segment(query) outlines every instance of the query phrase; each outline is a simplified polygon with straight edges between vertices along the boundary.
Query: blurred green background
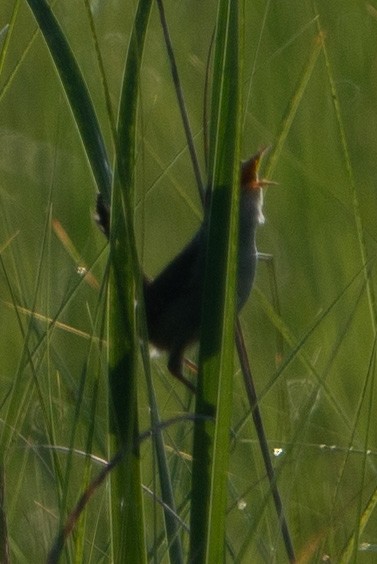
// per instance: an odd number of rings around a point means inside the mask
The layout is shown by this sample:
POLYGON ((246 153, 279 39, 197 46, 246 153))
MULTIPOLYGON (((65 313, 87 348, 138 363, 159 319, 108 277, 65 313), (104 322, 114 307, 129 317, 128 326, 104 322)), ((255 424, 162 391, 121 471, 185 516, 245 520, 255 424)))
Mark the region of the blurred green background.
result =
MULTIPOLYGON (((260 261, 255 289, 241 317, 272 454, 278 475, 278 482, 299 561, 348 561, 350 538, 357 535, 353 560, 375 563, 377 547, 377 516, 372 497, 376 495, 377 428, 375 424, 375 345, 376 331, 375 276, 377 193, 375 189, 377 125, 377 4, 353 0, 272 2, 248 0, 243 6, 244 83, 243 154, 245 158, 262 146, 272 146, 265 170, 280 186, 267 189, 265 200, 266 223, 258 232, 258 249, 273 256, 281 313, 271 312, 272 293, 267 263, 260 261)), ((50 57, 25 1, 2 0, 0 7, 0 49, 12 30, 0 63, 0 344, 0 419, 5 470, 6 513, 11 551, 15 562, 42 561, 58 529, 60 515, 71 509, 88 478, 84 452, 106 458, 107 423, 106 380, 102 373, 99 343, 103 305, 99 290, 106 262, 105 240, 93 221, 96 189, 70 109, 50 57), (82 276, 81 266, 91 270, 92 278, 82 276), (14 26, 7 27, 18 4, 14 26), (47 319, 56 317, 57 325, 50 327, 47 319)), ((181 249, 201 222, 202 212, 177 103, 156 7, 149 24, 142 73, 137 154, 138 186, 135 214, 139 253, 147 274, 153 276, 181 249)), ((228 561, 285 562, 285 555, 239 372, 235 370, 233 445, 229 476, 228 561)), ((165 6, 193 133, 204 173, 202 130, 203 96, 206 62, 216 11, 215 0, 166 0, 165 6)), ((95 0, 90 3, 115 113, 135 3, 95 0)), ((111 154, 110 129, 92 36, 83 1, 56 1, 53 9, 69 40, 87 82, 111 154)), ((105 486, 88 505, 85 562, 106 562, 109 537, 105 486)), ((166 431, 178 505, 189 493, 191 425, 187 422, 166 431)), ((151 360, 163 420, 187 409, 187 392, 167 374, 164 357, 151 360)), ((156 490, 151 446, 143 445, 145 485, 156 490)), ((152 498, 146 493, 146 515, 156 513, 152 498)), ((167 558, 163 540, 158 546, 159 562, 167 558)), ((101 466, 93 460, 89 469, 95 474, 101 466)), ((142 418, 148 428, 148 405, 142 418)), ((149 542, 158 544, 151 529, 149 542)))

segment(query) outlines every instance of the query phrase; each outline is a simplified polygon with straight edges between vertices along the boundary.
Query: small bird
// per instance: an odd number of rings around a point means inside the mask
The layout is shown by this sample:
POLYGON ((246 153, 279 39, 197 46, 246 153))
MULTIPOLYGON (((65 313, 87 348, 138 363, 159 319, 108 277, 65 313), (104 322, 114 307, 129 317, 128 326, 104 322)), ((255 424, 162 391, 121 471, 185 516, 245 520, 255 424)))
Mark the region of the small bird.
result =
MULTIPOLYGON (((151 280, 143 275, 143 289, 149 341, 157 348, 168 352, 168 368, 170 372, 192 390, 195 391, 195 386, 183 376, 183 361, 185 348, 199 339, 205 266, 206 222, 204 221, 198 231, 187 245, 165 268, 157 277, 151 280)), ((258 177, 259 162, 266 150, 263 149, 241 164, 238 256, 237 275, 237 308, 239 312, 247 300, 250 293, 255 275, 258 254, 256 246, 256 227, 265 221, 262 211, 263 199, 262 187, 275 183, 258 177)), ((109 238, 109 210, 100 193, 97 198, 97 221, 105 234, 109 238)))

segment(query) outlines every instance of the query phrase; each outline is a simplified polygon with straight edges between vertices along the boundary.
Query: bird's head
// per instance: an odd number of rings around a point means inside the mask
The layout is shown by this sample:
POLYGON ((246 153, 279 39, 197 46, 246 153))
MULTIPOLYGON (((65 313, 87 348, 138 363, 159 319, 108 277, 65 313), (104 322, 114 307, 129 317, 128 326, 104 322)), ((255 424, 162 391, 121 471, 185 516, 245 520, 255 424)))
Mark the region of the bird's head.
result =
POLYGON ((260 179, 258 173, 261 160, 269 149, 269 147, 260 150, 249 159, 241 164, 241 198, 243 193, 244 194, 252 198, 255 209, 256 219, 259 223, 264 223, 264 218, 262 210, 263 206, 263 193, 262 188, 271 185, 275 185, 278 183, 264 179, 260 179))

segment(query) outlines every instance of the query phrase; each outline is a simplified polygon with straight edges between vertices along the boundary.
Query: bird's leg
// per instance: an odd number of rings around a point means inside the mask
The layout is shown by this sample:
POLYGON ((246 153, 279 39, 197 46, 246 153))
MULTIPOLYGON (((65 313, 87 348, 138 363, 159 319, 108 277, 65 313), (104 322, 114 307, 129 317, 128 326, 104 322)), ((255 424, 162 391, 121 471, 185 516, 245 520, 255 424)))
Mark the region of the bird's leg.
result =
POLYGON ((197 375, 198 371, 198 367, 196 363, 185 357, 184 356, 183 362, 185 366, 195 374, 197 375))
POLYGON ((170 373, 180 381, 194 393, 196 393, 196 387, 187 379, 183 375, 183 359, 184 349, 181 347, 176 347, 170 352, 168 362, 168 369, 170 373))

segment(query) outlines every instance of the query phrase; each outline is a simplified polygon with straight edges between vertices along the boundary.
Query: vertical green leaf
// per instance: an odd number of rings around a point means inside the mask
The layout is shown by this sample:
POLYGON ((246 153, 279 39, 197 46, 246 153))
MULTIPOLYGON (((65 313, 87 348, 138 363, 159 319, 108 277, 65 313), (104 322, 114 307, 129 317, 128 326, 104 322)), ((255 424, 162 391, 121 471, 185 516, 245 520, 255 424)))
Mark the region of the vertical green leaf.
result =
POLYGON ((193 491, 191 517, 191 536, 190 557, 193 562, 224 562, 225 518, 227 495, 227 475, 229 455, 229 431, 231 418, 234 345, 236 270, 234 266, 236 262, 239 202, 240 124, 240 65, 238 15, 238 3, 227 0, 221 0, 219 4, 216 33, 210 135, 210 173, 212 181, 212 193, 209 217, 206 262, 206 268, 202 320, 197 406, 197 413, 213 417, 215 422, 198 418, 194 432, 193 491))
POLYGON ((109 318, 109 403, 112 439, 111 446, 113 455, 121 449, 126 452, 122 461, 113 472, 111 482, 112 544, 112 562, 146 562, 140 464, 138 444, 136 438, 138 434, 137 381, 138 332, 136 325, 136 304, 140 288, 139 271, 133 225, 134 168, 136 132, 137 108, 139 89, 139 79, 143 47, 152 1, 148 0, 141 0, 138 4, 128 50, 119 111, 115 175, 112 196, 110 247, 109 318))

